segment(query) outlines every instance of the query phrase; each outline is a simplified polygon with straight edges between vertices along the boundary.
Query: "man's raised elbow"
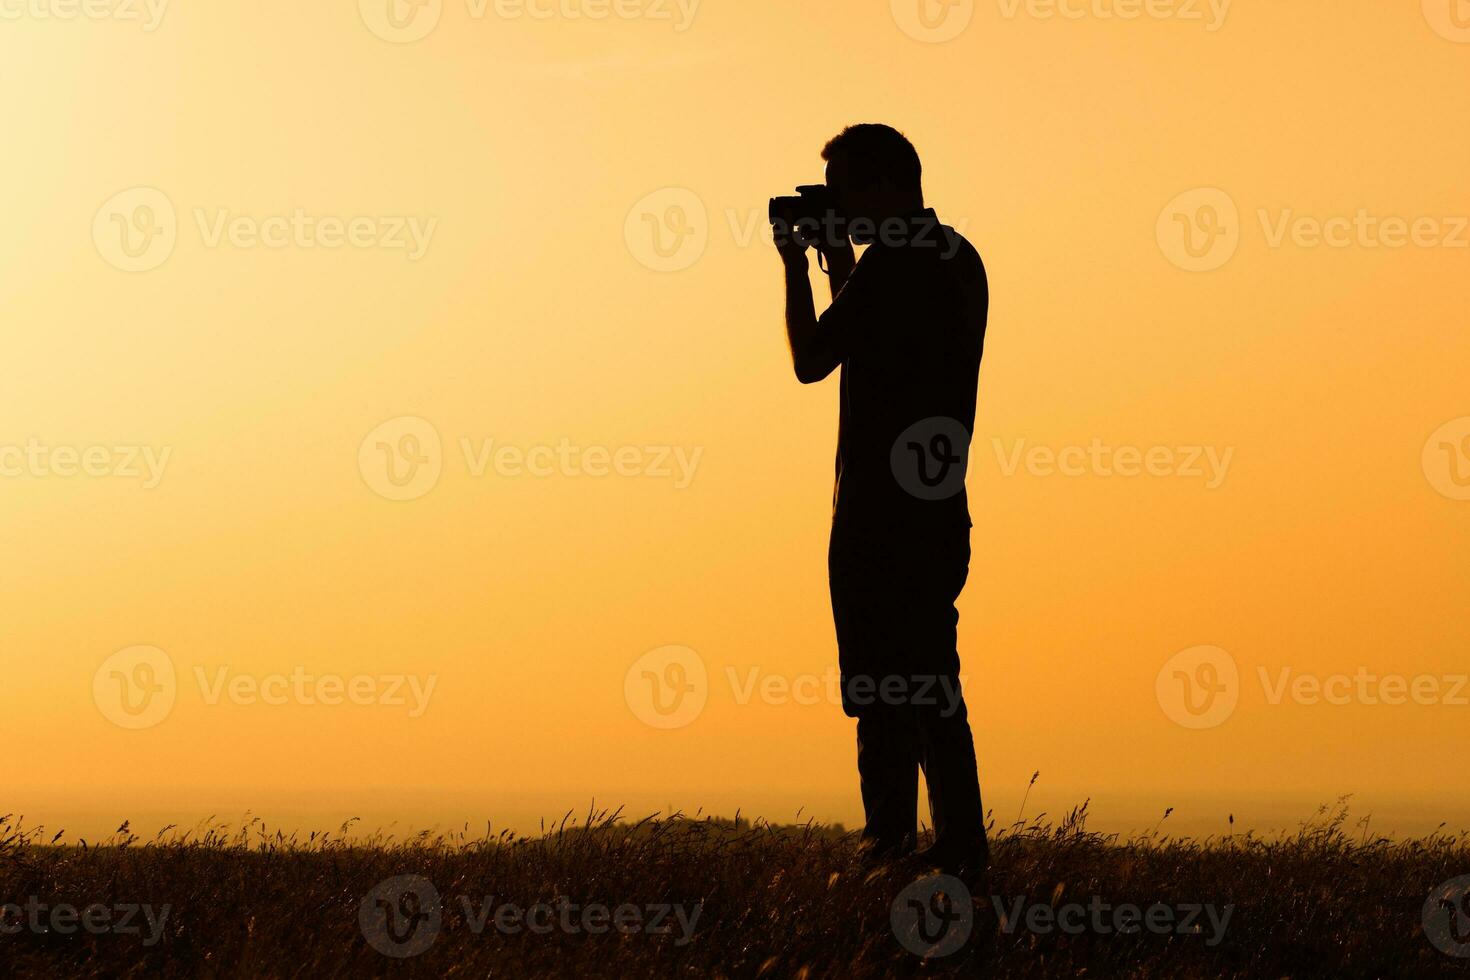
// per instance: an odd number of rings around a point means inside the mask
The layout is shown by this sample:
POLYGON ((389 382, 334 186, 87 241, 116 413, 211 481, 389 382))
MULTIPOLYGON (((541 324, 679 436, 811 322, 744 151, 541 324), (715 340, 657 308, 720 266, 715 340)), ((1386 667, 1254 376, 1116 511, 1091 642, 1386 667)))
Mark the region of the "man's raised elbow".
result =
POLYGON ((795 375, 798 381, 804 385, 816 383, 825 379, 830 373, 830 368, 825 369, 819 365, 799 361, 794 364, 795 375))

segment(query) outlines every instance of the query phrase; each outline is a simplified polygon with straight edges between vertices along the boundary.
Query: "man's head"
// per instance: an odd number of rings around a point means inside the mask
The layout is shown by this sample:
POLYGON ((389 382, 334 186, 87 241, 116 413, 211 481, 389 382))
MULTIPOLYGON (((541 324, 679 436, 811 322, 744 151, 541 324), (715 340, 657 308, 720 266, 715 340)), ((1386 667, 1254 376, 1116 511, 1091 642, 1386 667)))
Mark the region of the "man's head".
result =
POLYGON ((847 128, 827 144, 821 155, 827 161, 826 182, 834 194, 839 212, 850 221, 859 224, 852 237, 861 244, 872 239, 860 229, 874 229, 887 219, 911 216, 924 208, 919 157, 913 145, 897 130, 883 124, 859 124, 847 128))

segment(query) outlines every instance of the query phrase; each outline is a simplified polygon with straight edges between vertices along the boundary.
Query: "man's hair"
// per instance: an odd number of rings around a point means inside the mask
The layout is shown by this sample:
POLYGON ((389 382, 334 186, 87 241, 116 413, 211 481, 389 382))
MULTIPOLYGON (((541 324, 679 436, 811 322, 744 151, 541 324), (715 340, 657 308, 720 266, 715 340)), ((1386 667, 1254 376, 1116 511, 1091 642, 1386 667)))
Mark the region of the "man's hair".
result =
POLYGON ((849 126, 827 143, 822 152, 822 159, 829 161, 839 157, 845 162, 855 184, 861 187, 867 187, 885 178, 900 189, 921 192, 921 163, 914 146, 901 132, 887 125, 867 123, 849 126))

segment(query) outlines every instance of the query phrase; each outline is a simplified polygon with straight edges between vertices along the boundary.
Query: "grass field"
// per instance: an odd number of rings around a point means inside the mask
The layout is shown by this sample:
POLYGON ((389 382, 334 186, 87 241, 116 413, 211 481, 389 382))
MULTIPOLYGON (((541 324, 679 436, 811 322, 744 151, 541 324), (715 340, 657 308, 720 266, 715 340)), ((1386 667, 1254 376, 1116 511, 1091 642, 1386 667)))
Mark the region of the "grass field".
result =
POLYGON ((1470 873, 1470 846, 1463 834, 1400 842, 1366 836, 1338 805, 1276 840, 1244 836, 1195 841, 1168 836, 1166 819, 1151 833, 1125 840, 1087 832, 1084 807, 1055 822, 1042 817, 995 831, 991 878, 965 901, 953 882, 907 866, 863 867, 853 835, 826 826, 778 827, 697 817, 631 821, 606 811, 566 822, 533 839, 473 832, 401 840, 350 834, 284 836, 255 821, 238 830, 217 826, 140 841, 123 828, 109 841, 73 843, 9 816, 0 822, 0 964, 7 976, 598 976, 861 977, 925 975, 1153 977, 1454 976, 1470 973, 1470 928, 1469 885, 1453 881, 1470 873))

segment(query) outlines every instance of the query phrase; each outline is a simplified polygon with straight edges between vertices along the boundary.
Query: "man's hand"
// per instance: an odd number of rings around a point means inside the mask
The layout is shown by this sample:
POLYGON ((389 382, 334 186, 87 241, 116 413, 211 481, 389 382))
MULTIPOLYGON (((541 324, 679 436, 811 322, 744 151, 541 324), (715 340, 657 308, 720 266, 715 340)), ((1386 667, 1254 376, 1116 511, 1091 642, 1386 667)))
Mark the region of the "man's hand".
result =
POLYGON ((799 266, 804 270, 809 264, 807 254, 809 243, 794 229, 775 225, 773 229, 773 237, 778 253, 787 267, 799 266))
MULTIPOLYGON (((781 228, 776 228, 774 239, 785 269, 786 319, 787 332, 796 376, 804 385, 822 380, 836 368, 841 359, 822 341, 809 277, 809 262, 807 251, 812 243, 794 231, 783 236, 781 228)), ((843 282, 851 268, 851 251, 849 247, 842 275, 843 282)), ((829 270, 835 274, 838 269, 829 263, 829 270)), ((834 282, 833 295, 841 286, 834 282)), ((836 262, 843 262, 839 252, 836 262)))

